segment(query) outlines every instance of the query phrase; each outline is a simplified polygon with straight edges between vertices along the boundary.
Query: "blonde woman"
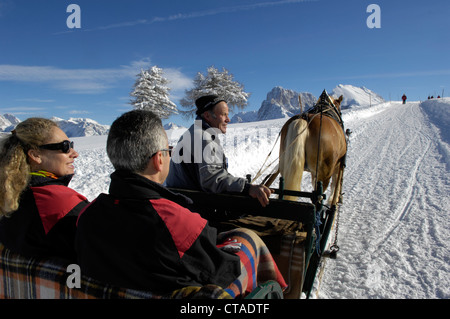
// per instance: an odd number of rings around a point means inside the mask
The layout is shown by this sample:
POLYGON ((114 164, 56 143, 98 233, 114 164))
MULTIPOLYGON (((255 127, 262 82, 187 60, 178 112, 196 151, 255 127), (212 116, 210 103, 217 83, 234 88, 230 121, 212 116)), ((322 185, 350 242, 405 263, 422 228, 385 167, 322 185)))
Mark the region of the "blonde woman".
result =
POLYGON ((30 118, 18 124, 11 134, 0 141, 0 241, 7 248, 15 252, 30 257, 45 256, 56 256, 71 260, 76 260, 74 245, 77 218, 81 210, 89 203, 86 197, 69 188, 68 185, 74 173, 74 160, 78 157, 78 153, 73 149, 73 144, 55 122, 42 118, 30 118))

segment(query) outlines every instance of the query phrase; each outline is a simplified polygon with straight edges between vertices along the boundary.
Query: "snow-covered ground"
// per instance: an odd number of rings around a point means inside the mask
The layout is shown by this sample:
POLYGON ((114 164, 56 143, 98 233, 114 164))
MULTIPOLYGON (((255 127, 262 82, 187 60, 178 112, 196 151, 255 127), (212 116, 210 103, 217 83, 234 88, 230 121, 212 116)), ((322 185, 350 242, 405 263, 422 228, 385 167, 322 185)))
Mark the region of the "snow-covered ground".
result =
MULTIPOLYGON (((450 198, 450 98, 422 102, 409 102, 404 105, 398 102, 388 102, 369 107, 344 110, 343 115, 345 126, 353 131, 350 140, 343 190, 345 194, 344 203, 340 210, 338 242, 340 249, 337 260, 327 260, 321 284, 316 283, 314 297, 323 299, 342 298, 450 298, 450 220, 449 216, 450 198)), ((273 152, 266 164, 276 161, 279 146, 274 146, 279 131, 286 119, 236 124, 229 125, 227 134, 221 138, 229 161, 229 169, 232 174, 243 177, 247 174, 255 176, 273 147, 273 152)), ((80 156, 76 161, 76 174, 70 186, 93 200, 100 192, 108 192, 109 176, 113 169, 105 153, 106 136, 73 138, 80 156)), ((185 129, 167 131, 171 146, 175 144, 185 129)), ((310 179, 306 175, 303 182, 304 190, 311 190, 310 179)), ((271 170, 265 170, 264 176, 271 170)))
POLYGON ((404 105, 397 103, 387 103, 378 107, 378 112, 358 114, 348 115, 346 123, 354 132, 350 143, 348 160, 344 180, 345 201, 341 211, 339 238, 340 251, 338 260, 327 262, 318 298, 450 298, 450 220, 449 216, 450 190, 448 130, 449 126, 450 100, 445 104, 433 101, 422 103, 408 103, 404 105), (436 112, 437 116, 427 115, 436 112))

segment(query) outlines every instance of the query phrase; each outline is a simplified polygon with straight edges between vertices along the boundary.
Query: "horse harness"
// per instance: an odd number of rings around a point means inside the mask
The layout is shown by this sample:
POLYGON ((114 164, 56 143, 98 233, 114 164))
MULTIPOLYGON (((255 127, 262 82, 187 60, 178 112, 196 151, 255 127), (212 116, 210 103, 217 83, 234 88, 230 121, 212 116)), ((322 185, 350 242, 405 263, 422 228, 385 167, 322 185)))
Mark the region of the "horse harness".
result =
POLYGON ((319 114, 327 116, 333 119, 338 122, 342 129, 345 131, 343 122, 340 110, 336 107, 329 96, 325 90, 324 90, 321 95, 318 102, 312 107, 308 110, 301 114, 296 116, 305 120, 309 122, 309 115, 317 115, 319 114))

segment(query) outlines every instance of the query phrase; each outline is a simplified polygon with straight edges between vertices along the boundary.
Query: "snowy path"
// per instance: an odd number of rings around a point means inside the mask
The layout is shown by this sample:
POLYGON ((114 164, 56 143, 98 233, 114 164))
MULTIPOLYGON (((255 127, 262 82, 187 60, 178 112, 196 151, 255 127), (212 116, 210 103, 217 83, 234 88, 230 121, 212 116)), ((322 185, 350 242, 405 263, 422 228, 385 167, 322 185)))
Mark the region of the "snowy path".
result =
POLYGON ((397 104, 384 108, 378 113, 362 121, 357 118, 346 122, 346 126, 353 130, 344 179, 345 202, 341 210, 339 229, 339 245, 341 249, 336 260, 327 260, 322 283, 317 298, 450 298, 450 248, 449 189, 450 185, 447 165, 439 151, 439 137, 417 102, 405 105, 397 104))

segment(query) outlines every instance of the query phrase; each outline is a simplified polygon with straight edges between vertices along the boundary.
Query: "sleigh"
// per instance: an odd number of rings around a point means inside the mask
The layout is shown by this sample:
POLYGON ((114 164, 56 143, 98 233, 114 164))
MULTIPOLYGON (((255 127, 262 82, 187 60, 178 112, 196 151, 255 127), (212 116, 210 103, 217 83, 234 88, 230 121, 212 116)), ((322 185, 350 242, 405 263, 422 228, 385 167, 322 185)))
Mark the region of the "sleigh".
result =
MULTIPOLYGON (((300 227, 295 233, 270 234, 262 239, 269 240, 273 237, 279 239, 280 250, 271 252, 288 285, 288 289, 283 293, 278 283, 273 281, 261 284, 245 299, 269 299, 298 298, 303 294, 307 299, 310 295, 316 274, 334 217, 334 210, 323 209, 322 202, 324 195, 319 192, 292 192, 281 188, 273 190, 280 198, 270 200, 270 204, 264 209, 257 200, 246 196, 231 194, 213 194, 190 190, 172 189, 191 198, 194 203, 192 209, 210 219, 212 223, 228 221, 245 216, 250 216, 297 222, 300 227), (283 200, 284 195, 294 195, 310 199, 311 203, 283 200), (321 222, 319 227, 317 222, 318 217, 321 222)), ((71 272, 67 270, 70 263, 64 260, 55 258, 27 258, 12 252, 0 244, 0 299, 10 298, 15 299, 231 299, 222 287, 211 285, 200 287, 188 287, 163 295, 148 291, 140 291, 106 284, 82 275, 78 288, 69 285, 71 272)))
POLYGON ((220 230, 222 225, 248 227, 258 233, 269 248, 288 286, 282 298, 289 299, 310 298, 316 276, 322 259, 325 255, 325 250, 335 217, 336 207, 326 208, 322 203, 325 197, 320 186, 317 191, 309 192, 300 192, 283 189, 283 179, 280 178, 280 188, 272 189, 277 198, 270 198, 270 204, 265 207, 261 206, 257 199, 237 194, 215 194, 198 191, 172 188, 171 190, 182 194, 193 200, 193 205, 190 209, 200 214, 220 230), (295 223, 297 228, 287 227, 270 231, 270 225, 277 224, 281 220, 288 226, 290 221, 295 223), (284 199, 285 196, 295 196, 305 199, 305 201, 293 201, 284 199))
MULTIPOLYGON (((299 299, 303 294, 306 298, 310 297, 316 275, 325 256, 334 258, 339 249, 336 238, 329 251, 325 251, 338 209, 338 204, 342 202, 342 186, 348 140, 351 130, 345 131, 340 110, 343 95, 337 99, 333 98, 324 90, 314 107, 306 112, 290 118, 283 126, 279 134, 280 141, 279 164, 277 169, 266 177, 262 183, 269 187, 277 176, 281 174, 279 189, 272 189, 278 198, 271 198, 268 206, 262 207, 256 199, 236 194, 213 194, 190 190, 172 189, 191 198, 195 202, 191 210, 199 213, 220 230, 225 225, 246 227, 256 231, 267 245, 277 265, 288 285, 288 290, 283 293, 285 298, 299 299), (304 171, 311 172, 314 192, 299 192, 304 171), (322 203, 326 198, 324 192, 328 186, 332 179, 330 200, 327 207, 322 203), (295 222, 294 229, 288 222, 280 223, 289 227, 276 228, 279 220, 295 222)), ((261 176, 259 171, 257 177, 261 176)))

